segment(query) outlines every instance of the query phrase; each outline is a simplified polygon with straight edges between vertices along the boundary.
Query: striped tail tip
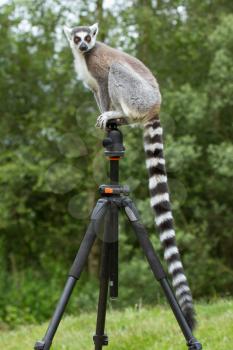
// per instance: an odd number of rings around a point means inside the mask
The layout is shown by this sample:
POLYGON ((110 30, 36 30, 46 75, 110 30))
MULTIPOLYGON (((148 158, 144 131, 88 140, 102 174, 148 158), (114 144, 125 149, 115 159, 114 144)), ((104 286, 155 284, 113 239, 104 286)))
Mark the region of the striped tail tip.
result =
POLYGON ((192 331, 195 329, 197 323, 195 317, 195 310, 194 310, 192 305, 188 306, 188 304, 186 307, 182 309, 182 311, 187 322, 189 326, 192 331))

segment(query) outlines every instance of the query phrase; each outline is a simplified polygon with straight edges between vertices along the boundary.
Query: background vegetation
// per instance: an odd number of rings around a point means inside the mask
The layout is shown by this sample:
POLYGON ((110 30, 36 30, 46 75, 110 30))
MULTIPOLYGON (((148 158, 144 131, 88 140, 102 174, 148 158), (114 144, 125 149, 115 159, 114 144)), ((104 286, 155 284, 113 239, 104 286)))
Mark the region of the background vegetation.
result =
MULTIPOLYGON (((158 78, 163 96, 161 118, 165 133, 166 159, 176 225, 178 242, 195 299, 232 295, 233 287, 232 165, 233 161, 232 129, 233 85, 233 2, 226 0, 138 0, 120 1, 84 0, 80 1, 62 0, 32 1, 0 1, 0 138, 0 323, 13 326, 25 322, 40 322, 50 317, 86 228, 90 211, 97 196, 98 184, 107 181, 107 166, 101 144, 103 133, 94 127, 98 111, 92 95, 77 80, 74 72, 72 55, 62 32, 62 25, 75 25, 100 23, 99 39, 133 54, 146 63, 158 78)), ((152 276, 133 236, 126 223, 121 221, 121 233, 120 298, 112 307, 161 302, 163 298, 159 286, 154 283, 152 276)), ((138 207, 156 248, 162 254, 153 223, 153 215, 149 207, 146 170, 143 163, 142 130, 138 128, 123 127, 127 152, 125 159, 121 161, 121 182, 131 185, 132 197, 137 199, 138 207)), ((92 252, 86 269, 70 303, 69 312, 76 312, 81 309, 90 309, 96 304, 98 280, 98 260, 100 249, 98 242, 92 252)))

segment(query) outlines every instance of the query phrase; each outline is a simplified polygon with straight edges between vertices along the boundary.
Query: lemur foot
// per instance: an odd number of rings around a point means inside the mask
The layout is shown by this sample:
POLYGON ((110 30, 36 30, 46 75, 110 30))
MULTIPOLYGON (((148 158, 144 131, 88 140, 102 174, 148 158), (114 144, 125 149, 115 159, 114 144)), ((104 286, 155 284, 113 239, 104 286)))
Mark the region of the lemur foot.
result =
POLYGON ((121 112, 113 111, 108 111, 103 113, 97 118, 96 127, 98 127, 105 130, 107 122, 112 119, 116 119, 124 116, 122 114, 121 112))

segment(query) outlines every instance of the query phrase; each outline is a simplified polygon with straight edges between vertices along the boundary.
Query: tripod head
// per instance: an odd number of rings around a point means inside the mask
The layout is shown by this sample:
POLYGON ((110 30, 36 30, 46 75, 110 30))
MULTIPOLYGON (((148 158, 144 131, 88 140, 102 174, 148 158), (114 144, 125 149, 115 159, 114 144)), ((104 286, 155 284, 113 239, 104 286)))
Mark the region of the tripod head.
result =
POLYGON ((123 136, 121 132, 118 128, 118 126, 126 124, 125 119, 121 118, 114 120, 110 120, 107 124, 107 128, 106 132, 107 134, 104 140, 103 141, 103 146, 105 149, 105 155, 111 158, 114 157, 120 158, 124 156, 125 150, 125 148, 123 144, 123 136))

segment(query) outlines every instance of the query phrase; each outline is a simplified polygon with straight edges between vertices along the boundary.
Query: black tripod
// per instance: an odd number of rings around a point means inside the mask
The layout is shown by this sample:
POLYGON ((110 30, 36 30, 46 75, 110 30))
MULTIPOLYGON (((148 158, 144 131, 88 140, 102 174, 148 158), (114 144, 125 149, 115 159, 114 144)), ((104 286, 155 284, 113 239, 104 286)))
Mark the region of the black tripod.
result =
POLYGON ((145 254, 156 279, 160 282, 171 308, 184 335, 189 350, 198 350, 203 349, 201 345, 194 337, 186 321, 169 284, 162 266, 155 252, 144 227, 141 222, 137 211, 132 200, 128 197, 129 191, 128 186, 119 186, 119 160, 124 154, 123 137, 115 122, 113 123, 109 122, 107 130, 107 136, 102 143, 105 148, 105 155, 110 159, 110 185, 101 185, 99 189, 101 196, 96 205, 92 213, 90 223, 81 244, 74 262, 72 266, 63 292, 46 333, 42 341, 37 341, 34 348, 36 350, 47 350, 51 348, 52 341, 72 292, 75 285, 80 276, 86 262, 91 249, 98 234, 101 223, 104 222, 104 227, 100 273, 100 286, 98 308, 96 330, 96 334, 92 337, 95 345, 95 350, 101 350, 104 345, 108 345, 108 336, 104 333, 108 292, 109 288, 110 297, 115 298, 118 296, 118 221, 119 209, 123 209, 130 222, 138 240, 145 254))

